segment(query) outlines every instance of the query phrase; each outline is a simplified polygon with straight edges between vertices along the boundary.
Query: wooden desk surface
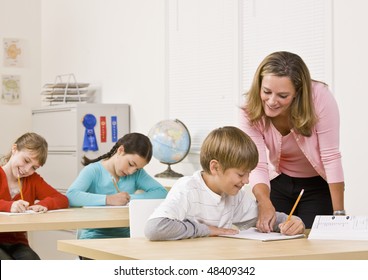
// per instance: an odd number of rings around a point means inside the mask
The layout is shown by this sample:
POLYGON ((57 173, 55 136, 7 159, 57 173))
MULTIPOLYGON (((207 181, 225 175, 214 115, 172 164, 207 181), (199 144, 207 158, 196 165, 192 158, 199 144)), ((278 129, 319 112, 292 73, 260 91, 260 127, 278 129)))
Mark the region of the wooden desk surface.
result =
POLYGON ((143 238, 96 239, 84 240, 58 240, 58 250, 82 256, 93 259, 108 260, 126 259, 129 260, 199 260, 224 259, 228 260, 235 259, 269 259, 300 260, 311 259, 315 260, 322 259, 368 259, 368 241, 355 241, 309 240, 305 238, 301 239, 265 242, 254 240, 237 239, 220 237, 209 237, 205 238, 188 239, 177 241, 157 241, 153 242, 143 238))
POLYGON ((0 215, 0 232, 30 231, 43 230, 62 230, 86 228, 99 228, 122 227, 129 227, 129 208, 70 208, 59 212, 49 212, 41 214, 13 215, 15 216, 0 215))

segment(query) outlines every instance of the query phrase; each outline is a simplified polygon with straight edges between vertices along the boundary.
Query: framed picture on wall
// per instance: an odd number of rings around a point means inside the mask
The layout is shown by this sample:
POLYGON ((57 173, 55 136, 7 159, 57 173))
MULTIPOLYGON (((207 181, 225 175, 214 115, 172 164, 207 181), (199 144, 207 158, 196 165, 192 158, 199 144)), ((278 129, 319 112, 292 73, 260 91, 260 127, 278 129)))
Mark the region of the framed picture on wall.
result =
POLYGON ((21 96, 21 90, 20 81, 21 79, 19 75, 2 75, 1 88, 1 103, 8 104, 19 104, 21 100, 20 98, 21 96))
POLYGON ((24 65, 24 40, 13 38, 4 38, 3 41, 4 57, 3 64, 4 62, 4 67, 23 67, 24 65))

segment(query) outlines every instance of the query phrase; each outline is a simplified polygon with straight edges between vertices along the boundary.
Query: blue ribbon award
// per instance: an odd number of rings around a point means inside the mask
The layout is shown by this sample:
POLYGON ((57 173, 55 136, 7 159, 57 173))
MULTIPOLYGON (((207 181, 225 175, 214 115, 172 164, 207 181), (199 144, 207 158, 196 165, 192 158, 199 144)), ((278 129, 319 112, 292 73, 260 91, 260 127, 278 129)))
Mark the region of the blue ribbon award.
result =
POLYGON ((85 133, 83 143, 83 151, 97 151, 98 149, 97 141, 95 133, 94 128, 97 122, 96 118, 94 115, 90 114, 86 114, 83 119, 83 124, 85 128, 85 133))

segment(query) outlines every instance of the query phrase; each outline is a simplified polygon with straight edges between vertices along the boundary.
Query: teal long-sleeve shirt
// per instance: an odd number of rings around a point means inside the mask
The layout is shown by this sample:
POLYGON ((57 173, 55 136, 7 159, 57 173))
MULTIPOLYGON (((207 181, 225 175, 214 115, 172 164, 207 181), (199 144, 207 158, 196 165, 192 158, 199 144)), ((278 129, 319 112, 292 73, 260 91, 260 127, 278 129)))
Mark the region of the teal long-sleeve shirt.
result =
MULTIPOLYGON (((106 205, 106 196, 114 194, 117 192, 113 183, 111 174, 102 166, 101 162, 95 162, 97 163, 92 163, 83 168, 76 179, 68 189, 66 194, 69 200, 70 207, 87 206, 102 206, 106 205)), ((136 199, 154 199, 165 198, 167 194, 166 189, 158 182, 147 173, 144 169, 140 169, 131 175, 120 177, 117 183, 118 187, 121 192, 126 192, 130 194, 131 200, 136 199), (144 192, 135 193, 139 190, 144 192)), ((78 235, 80 239, 100 238, 129 237, 129 228, 107 228, 103 229, 88 229, 80 231, 78 235)))

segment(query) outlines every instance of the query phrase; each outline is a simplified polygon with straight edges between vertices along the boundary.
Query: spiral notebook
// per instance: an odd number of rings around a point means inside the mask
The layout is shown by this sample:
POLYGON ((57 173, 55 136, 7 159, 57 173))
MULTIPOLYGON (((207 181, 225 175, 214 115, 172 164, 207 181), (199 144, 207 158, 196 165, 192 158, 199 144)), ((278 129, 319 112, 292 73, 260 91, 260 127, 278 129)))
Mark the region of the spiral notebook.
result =
POLYGON ((307 239, 341 240, 368 240, 368 216, 336 216, 325 215, 321 216, 316 216, 309 235, 307 239))

